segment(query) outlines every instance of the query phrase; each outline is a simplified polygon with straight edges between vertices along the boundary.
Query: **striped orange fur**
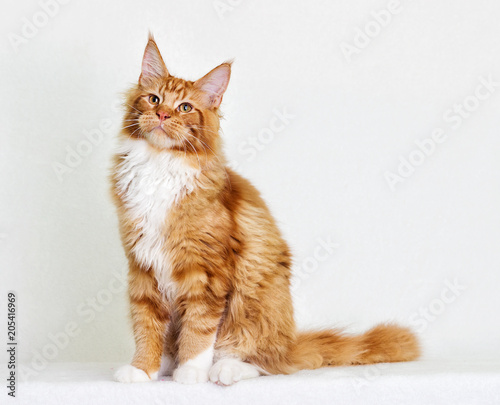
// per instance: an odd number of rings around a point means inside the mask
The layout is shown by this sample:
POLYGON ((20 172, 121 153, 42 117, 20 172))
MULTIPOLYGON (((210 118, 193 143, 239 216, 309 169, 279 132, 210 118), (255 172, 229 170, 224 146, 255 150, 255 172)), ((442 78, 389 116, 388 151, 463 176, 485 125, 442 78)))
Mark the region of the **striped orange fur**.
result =
POLYGON ((415 360, 420 353, 417 341, 411 330, 394 325, 380 325, 361 335, 353 336, 334 330, 298 332, 295 326, 290 292, 291 258, 289 249, 259 192, 246 180, 226 166, 219 134, 219 106, 229 81, 231 63, 222 64, 197 81, 186 81, 169 74, 154 40, 150 37, 144 56, 139 82, 128 94, 123 128, 111 178, 113 194, 117 208, 123 245, 130 264, 129 293, 136 349, 132 364, 119 370, 115 377, 123 382, 146 381, 159 371, 163 356, 163 374, 172 374, 176 381, 191 383, 211 380, 222 385, 263 374, 292 373, 298 370, 330 366, 415 360))

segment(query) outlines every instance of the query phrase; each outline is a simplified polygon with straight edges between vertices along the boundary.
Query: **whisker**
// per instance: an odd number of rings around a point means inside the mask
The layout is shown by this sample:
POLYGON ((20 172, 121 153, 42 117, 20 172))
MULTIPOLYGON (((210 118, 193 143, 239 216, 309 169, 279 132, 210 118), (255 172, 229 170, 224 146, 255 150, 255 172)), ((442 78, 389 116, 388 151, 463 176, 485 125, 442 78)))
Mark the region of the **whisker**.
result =
POLYGON ((126 105, 131 108, 138 112, 140 114, 142 114, 142 112, 133 106, 130 105, 126 103, 125 105, 126 105))
POLYGON ((138 125, 139 125, 138 123, 134 123, 123 127, 121 128, 124 129, 138 125))
POLYGON ((194 153, 196 154, 199 165, 199 169, 201 170, 201 163, 199 159, 199 156, 197 152, 195 147, 194 146, 184 135, 185 134, 180 133, 183 138, 184 139, 190 144, 193 149, 194 153))
POLYGON ((219 162, 219 163, 224 171, 224 172, 230 188, 232 191, 232 185, 228 174, 225 166, 218 156, 216 152, 207 144, 200 139, 195 137, 193 134, 189 133, 187 134, 191 135, 194 138, 200 142, 213 152, 213 153, 215 157, 219 162))
MULTIPOLYGON (((201 147, 202 147, 205 153, 205 163, 209 162, 208 161, 208 156, 207 149, 203 146, 204 144, 202 140, 201 139, 197 139, 194 135, 189 132, 186 132, 185 135, 188 135, 192 137, 196 140, 201 142, 202 143, 201 147)), ((205 144, 207 147, 209 146, 205 144)))
POLYGON ((128 134, 129 139, 131 139, 134 134, 138 131, 139 131, 139 135, 142 135, 142 131, 140 127, 139 127, 135 130, 133 130, 135 131, 131 133, 133 134, 128 134))

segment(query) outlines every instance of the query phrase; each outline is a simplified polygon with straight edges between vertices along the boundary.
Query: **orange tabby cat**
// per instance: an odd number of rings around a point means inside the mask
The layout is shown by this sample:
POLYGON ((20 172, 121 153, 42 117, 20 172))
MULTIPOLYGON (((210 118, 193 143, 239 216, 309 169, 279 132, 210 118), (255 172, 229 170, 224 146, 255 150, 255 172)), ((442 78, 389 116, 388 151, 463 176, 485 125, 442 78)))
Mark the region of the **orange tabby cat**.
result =
POLYGON ((290 292, 291 262, 290 251, 266 205, 255 188, 246 180, 225 166, 219 133, 219 107, 230 79, 231 63, 223 63, 197 81, 186 81, 169 74, 154 40, 151 36, 145 51, 139 83, 128 93, 127 108, 112 176, 113 192, 118 210, 122 240, 129 263, 129 293, 136 348, 132 363, 119 369, 114 377, 121 382, 147 381, 160 375, 173 375, 173 380, 184 383, 213 382, 226 385, 262 374, 292 373, 301 369, 313 369, 325 366, 364 364, 414 360, 420 355, 416 338, 408 329, 392 325, 380 325, 359 336, 353 336, 334 330, 298 332, 295 326, 290 292))

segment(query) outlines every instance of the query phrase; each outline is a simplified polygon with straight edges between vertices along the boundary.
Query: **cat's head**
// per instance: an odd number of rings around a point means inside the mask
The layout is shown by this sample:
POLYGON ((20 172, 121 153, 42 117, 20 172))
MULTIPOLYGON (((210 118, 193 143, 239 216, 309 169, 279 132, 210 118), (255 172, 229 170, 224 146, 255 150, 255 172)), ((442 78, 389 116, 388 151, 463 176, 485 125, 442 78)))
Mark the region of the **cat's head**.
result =
POLYGON ((127 112, 125 116, 123 128, 124 135, 134 138, 142 138, 148 141, 155 149, 177 151, 186 154, 196 154, 205 156, 215 153, 219 143, 219 108, 224 93, 228 85, 231 71, 231 62, 223 63, 198 80, 194 81, 184 80, 170 75, 154 40, 151 34, 143 57, 141 74, 137 85, 129 93, 126 103, 127 112))

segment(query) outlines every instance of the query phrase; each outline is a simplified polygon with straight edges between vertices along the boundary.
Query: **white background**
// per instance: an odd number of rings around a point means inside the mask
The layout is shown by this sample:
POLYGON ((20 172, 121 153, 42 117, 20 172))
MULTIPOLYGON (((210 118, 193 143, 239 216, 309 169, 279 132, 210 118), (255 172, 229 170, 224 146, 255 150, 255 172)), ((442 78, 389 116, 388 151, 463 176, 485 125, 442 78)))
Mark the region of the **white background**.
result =
MULTIPOLYGON (((134 351, 124 288, 117 292, 116 276, 127 272, 107 179, 115 136, 120 125, 119 94, 137 80, 148 29, 152 29, 171 73, 194 80, 225 60, 235 58, 232 78, 222 106, 225 117, 222 125, 227 157, 262 191, 293 250, 297 272, 295 296, 297 321, 301 327, 341 326, 356 333, 380 321, 394 320, 419 329, 426 358, 500 358, 500 299, 499 128, 500 86, 476 106, 473 95, 482 78, 500 81, 500 2, 493 0, 402 1, 388 24, 379 30, 373 12, 387 9, 389 1, 272 1, 254 0, 188 1, 70 1, 44 21, 39 2, 4 2, 0 19, 0 123, 1 194, 0 205, 1 313, 4 317, 7 290, 18 293, 19 359, 28 364, 41 357, 55 361, 128 361, 134 351), (385 178, 386 172, 398 173, 399 159, 419 150, 414 142, 429 138, 437 127, 448 137, 413 172, 392 190, 385 178), (68 150, 85 150, 86 131, 112 124, 76 167, 58 177, 54 168, 67 160, 68 150), (367 27, 373 37, 349 61, 342 49, 367 27), (466 101, 475 109, 458 126, 443 117, 447 110, 466 101), (267 131, 276 109, 295 117, 270 139, 267 131), (37 34, 13 47, 13 34, 21 36, 26 19, 40 24, 37 34), (332 241, 339 244, 326 258, 317 239, 332 241), (66 328, 77 328, 76 336, 65 338, 62 334, 66 328), (248 141, 260 139, 254 156, 248 141), (58 335, 60 347, 55 351, 50 338, 58 335), (458 291, 449 290, 449 283, 461 285, 458 291)), ((0 320, 2 337, 5 333, 5 320, 0 320)))

